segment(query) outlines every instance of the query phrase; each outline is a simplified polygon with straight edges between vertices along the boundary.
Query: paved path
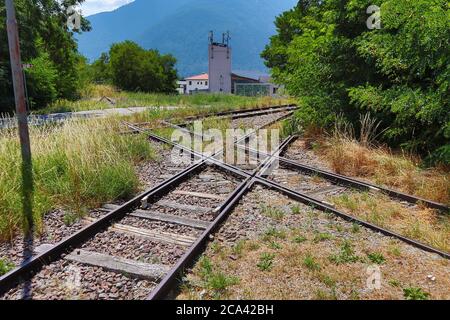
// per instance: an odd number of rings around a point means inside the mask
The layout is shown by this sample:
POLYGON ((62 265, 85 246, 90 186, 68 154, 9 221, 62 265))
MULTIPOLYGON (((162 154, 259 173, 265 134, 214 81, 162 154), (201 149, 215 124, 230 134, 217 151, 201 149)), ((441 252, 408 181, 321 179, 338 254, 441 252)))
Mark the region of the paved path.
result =
MULTIPOLYGON (((65 121, 69 119, 95 118, 104 117, 112 115, 120 115, 125 116, 143 112, 149 110, 155 110, 160 109, 173 110, 179 108, 176 106, 169 106, 161 107, 151 106, 149 107, 140 107, 120 108, 116 108, 96 110, 91 110, 74 112, 58 113, 43 115, 29 115, 28 120, 30 125, 42 125, 46 123, 57 122, 65 121)), ((12 128, 17 126, 17 122, 15 117, 8 117, 6 118, 0 118, 0 128, 12 128)))

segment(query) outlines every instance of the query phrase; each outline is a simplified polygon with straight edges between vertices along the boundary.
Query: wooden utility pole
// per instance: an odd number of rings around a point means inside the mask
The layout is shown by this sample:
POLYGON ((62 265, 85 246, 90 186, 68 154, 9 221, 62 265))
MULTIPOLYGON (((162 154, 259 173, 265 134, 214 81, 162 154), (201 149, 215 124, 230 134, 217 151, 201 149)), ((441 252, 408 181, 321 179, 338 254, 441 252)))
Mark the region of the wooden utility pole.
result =
POLYGON ((18 28, 13 0, 5 0, 7 17, 7 28, 11 67, 16 109, 16 114, 18 121, 18 130, 20 139, 22 160, 22 190, 24 221, 27 225, 28 230, 33 229, 32 210, 32 195, 33 189, 32 168, 32 164, 27 112, 25 92, 23 72, 23 67, 21 61, 19 37, 18 28))

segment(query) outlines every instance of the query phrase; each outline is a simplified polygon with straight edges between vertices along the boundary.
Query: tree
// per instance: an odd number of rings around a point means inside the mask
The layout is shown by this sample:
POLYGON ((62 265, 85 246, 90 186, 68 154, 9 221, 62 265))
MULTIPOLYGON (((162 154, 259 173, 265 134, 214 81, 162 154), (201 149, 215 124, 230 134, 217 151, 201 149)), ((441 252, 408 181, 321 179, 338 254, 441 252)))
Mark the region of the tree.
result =
POLYGON ((135 43, 130 41, 123 42, 112 45, 109 55, 110 57, 109 67, 113 84, 124 90, 133 91, 155 92, 166 93, 173 93, 175 90, 175 84, 177 77, 177 73, 174 67, 177 59, 170 55, 160 55, 157 50, 146 50, 142 48, 135 43))
POLYGON ((369 112, 381 122, 380 130, 384 130, 382 140, 394 146, 398 146, 427 155, 429 160, 450 163, 449 65, 450 22, 446 0, 348 0, 302 1, 292 10, 278 17, 276 22, 278 34, 271 38, 270 44, 262 54, 277 81, 286 85, 288 91, 299 98, 303 108, 296 114, 304 126, 311 125, 330 126, 338 114, 343 115, 352 122, 362 113, 369 112), (366 25, 367 15, 366 10, 372 3, 381 7, 381 30, 369 30, 366 25))
POLYGON ((106 83, 110 82, 112 77, 111 75, 111 71, 109 65, 109 55, 106 53, 102 53, 99 59, 98 59, 91 64, 90 69, 90 74, 91 80, 97 83, 106 83))
POLYGON ((57 70, 47 53, 44 53, 29 62, 34 66, 31 68, 26 70, 27 86, 31 108, 37 105, 45 105, 55 100, 57 96, 57 70))
MULTIPOLYGON (((44 107, 40 101, 48 101, 48 97, 57 98, 76 98, 80 84, 79 76, 77 67, 80 61, 80 56, 77 51, 77 44, 73 37, 74 33, 89 30, 89 23, 82 18, 81 30, 73 31, 67 29, 67 7, 80 4, 85 0, 14 0, 19 28, 22 62, 29 63, 35 59, 42 59, 36 61, 44 63, 46 59, 56 70, 56 79, 48 79, 49 82, 55 81, 56 97, 52 91, 51 86, 41 86, 44 80, 37 77, 30 78, 27 84, 33 88, 41 87, 51 89, 41 97, 34 96, 34 88, 30 93, 30 98, 35 102, 34 107, 44 107), (41 83, 32 83, 38 79, 41 83)), ((12 87, 6 26, 6 14, 5 5, 3 0, 0 4, 0 112, 11 111, 14 107, 13 91, 12 87)), ((42 90, 38 90, 39 94, 43 94, 42 90)))

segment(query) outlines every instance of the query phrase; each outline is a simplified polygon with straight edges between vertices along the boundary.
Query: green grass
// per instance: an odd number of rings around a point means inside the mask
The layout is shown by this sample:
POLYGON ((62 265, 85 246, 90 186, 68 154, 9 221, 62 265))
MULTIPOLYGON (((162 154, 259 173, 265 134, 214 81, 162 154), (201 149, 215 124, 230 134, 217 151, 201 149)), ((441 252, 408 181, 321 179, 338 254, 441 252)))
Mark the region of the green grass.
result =
MULTIPOLYGON (((136 192, 139 186, 139 181, 134 168, 135 163, 145 160, 155 159, 155 153, 144 135, 118 135, 119 120, 115 118, 81 121, 69 121, 57 126, 35 127, 30 128, 30 137, 32 145, 34 190, 32 203, 34 228, 38 233, 42 228, 42 216, 54 208, 62 208, 70 212, 64 219, 68 225, 73 223, 77 214, 82 214, 89 208, 120 198, 128 198, 136 192)), ((21 160, 19 142, 15 131, 2 130, 0 134, 0 210, 0 240, 9 240, 18 232, 28 227, 24 220, 20 193, 21 187, 21 160)))
POLYGON ((0 276, 1 276, 7 273, 12 270, 15 266, 14 264, 4 259, 1 259, 0 257, 0 276))
POLYGON ((286 237, 286 233, 284 230, 278 229, 274 227, 270 227, 264 232, 263 239, 264 241, 268 241, 272 239, 273 238, 285 239, 286 237))
POLYGON ((328 233, 316 233, 313 240, 316 243, 332 239, 332 235, 328 233))
POLYGON ((270 241, 269 243, 269 247, 275 250, 283 249, 282 248, 282 246, 278 243, 274 241, 270 241))
POLYGON ((293 242, 298 243, 302 243, 308 240, 307 239, 307 238, 303 236, 299 235, 297 237, 296 235, 293 239, 293 242))
POLYGON ((284 211, 278 208, 270 206, 265 205, 261 205, 261 210, 263 215, 279 221, 282 220, 285 214, 284 211))
POLYGON ((240 256, 241 255, 246 243, 245 242, 244 240, 239 240, 232 248, 232 253, 238 256, 240 256))
POLYGON ((368 254, 368 257, 370 261, 376 264, 383 264, 386 260, 385 258, 382 254, 377 252, 373 252, 368 254))
POLYGON ((298 205, 292 205, 291 208, 291 213, 295 215, 301 214, 300 213, 300 206, 298 205))
POLYGON ((261 255, 258 263, 257 266, 261 271, 269 271, 272 269, 273 265, 273 261, 275 257, 275 254, 267 253, 262 253, 261 255))
POLYGON ((144 93, 142 92, 120 92, 109 86, 92 86, 92 90, 88 90, 85 94, 83 100, 76 101, 60 100, 45 108, 38 111, 42 114, 51 113, 80 111, 102 109, 156 106, 176 106, 186 108, 200 108, 209 109, 209 111, 220 111, 237 108, 241 108, 262 107, 272 105, 286 104, 290 102, 285 99, 277 99, 269 97, 250 97, 221 94, 203 94, 189 95, 144 93), (99 101, 102 96, 107 96, 115 100, 116 104, 113 105, 105 101, 99 101))
POLYGON ((303 262, 303 264, 308 270, 313 271, 317 271, 321 269, 321 267, 320 265, 311 254, 307 254, 304 259, 303 262))
POLYGON ((413 287, 403 288, 403 293, 406 300, 428 300, 430 296, 430 294, 424 291, 420 288, 413 287))
POLYGON ((214 270, 214 267, 211 261, 207 256, 203 256, 199 262, 199 267, 200 269, 199 274, 202 280, 202 286, 212 291, 212 294, 215 299, 220 299, 225 292, 229 286, 235 285, 239 283, 239 279, 236 277, 227 275, 223 272, 214 270))
POLYGON ((353 263, 359 261, 360 259, 355 253, 349 241, 344 241, 344 242, 341 246, 340 251, 338 254, 332 255, 330 257, 330 261, 335 262, 333 263, 338 264, 353 263))

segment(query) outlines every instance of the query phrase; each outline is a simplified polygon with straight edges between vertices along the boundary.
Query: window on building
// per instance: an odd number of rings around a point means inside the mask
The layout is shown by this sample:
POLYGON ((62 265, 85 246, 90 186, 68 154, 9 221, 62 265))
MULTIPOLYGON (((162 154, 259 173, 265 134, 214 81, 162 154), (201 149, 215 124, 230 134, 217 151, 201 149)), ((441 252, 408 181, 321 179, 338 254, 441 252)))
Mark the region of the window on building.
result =
POLYGON ((189 85, 192 85, 192 81, 189 81, 189 85))
POLYGON ((205 81, 205 85, 208 85, 208 81, 205 81))

